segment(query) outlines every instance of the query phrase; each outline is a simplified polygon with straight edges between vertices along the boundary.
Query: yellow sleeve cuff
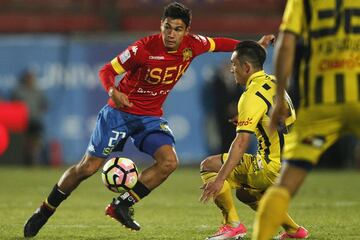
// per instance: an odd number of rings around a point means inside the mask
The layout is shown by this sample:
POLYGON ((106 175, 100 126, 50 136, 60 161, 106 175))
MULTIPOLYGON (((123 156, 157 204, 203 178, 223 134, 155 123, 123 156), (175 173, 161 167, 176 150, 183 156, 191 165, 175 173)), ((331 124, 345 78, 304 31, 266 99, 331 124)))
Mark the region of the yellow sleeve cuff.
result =
POLYGON ((213 52, 214 51, 216 46, 215 41, 211 38, 207 37, 208 40, 210 44, 210 48, 209 48, 208 52, 213 52))
POLYGON ((124 68, 121 66, 116 56, 111 62, 111 64, 114 69, 119 75, 125 72, 124 68))

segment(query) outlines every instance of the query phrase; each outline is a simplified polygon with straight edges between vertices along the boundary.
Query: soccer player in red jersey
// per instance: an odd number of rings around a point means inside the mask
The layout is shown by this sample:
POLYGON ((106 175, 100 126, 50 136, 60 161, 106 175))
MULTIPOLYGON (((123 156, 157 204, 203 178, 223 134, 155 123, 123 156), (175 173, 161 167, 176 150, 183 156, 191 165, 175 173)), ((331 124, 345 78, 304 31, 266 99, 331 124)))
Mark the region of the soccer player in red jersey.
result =
MULTIPOLYGON (((143 38, 131 45, 101 69, 99 75, 102 83, 110 98, 107 105, 99 112, 99 116, 86 153, 81 161, 67 170, 54 187, 47 198, 26 223, 24 229, 24 237, 34 237, 60 204, 84 180, 95 173, 103 164, 105 160, 111 152, 121 150, 127 138, 131 138, 138 149, 154 157, 154 164, 140 173, 138 181, 130 191, 121 194, 107 206, 105 213, 118 221, 127 228, 134 230, 140 230, 140 226, 133 218, 132 205, 149 194, 154 189, 160 185, 176 168, 178 164, 178 159, 176 154, 174 138, 166 120, 162 118, 162 105, 171 90, 185 72, 195 57, 207 52, 231 52, 239 41, 227 38, 212 38, 189 34, 191 15, 190 10, 181 4, 174 2, 165 7, 161 21, 161 33, 143 38), (115 75, 125 74, 119 85, 115 87, 115 75)), ((273 35, 266 35, 259 42, 266 47, 273 39, 273 35)))

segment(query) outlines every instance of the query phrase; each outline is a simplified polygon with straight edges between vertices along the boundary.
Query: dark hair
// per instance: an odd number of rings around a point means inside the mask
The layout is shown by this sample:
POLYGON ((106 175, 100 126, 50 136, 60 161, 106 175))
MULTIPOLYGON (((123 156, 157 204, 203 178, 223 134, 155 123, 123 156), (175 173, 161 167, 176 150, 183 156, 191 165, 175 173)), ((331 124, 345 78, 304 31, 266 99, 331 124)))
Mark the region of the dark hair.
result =
POLYGON ((235 51, 237 52, 239 60, 242 59, 249 62, 253 65, 253 67, 258 69, 262 69, 266 58, 266 52, 264 48, 258 43, 254 41, 250 40, 245 40, 237 44, 234 50, 235 51))
POLYGON ((186 7, 182 4, 177 2, 173 2, 164 7, 164 9, 163 14, 161 20, 163 20, 168 17, 174 19, 181 19, 185 24, 187 28, 190 25, 191 21, 191 10, 186 7))

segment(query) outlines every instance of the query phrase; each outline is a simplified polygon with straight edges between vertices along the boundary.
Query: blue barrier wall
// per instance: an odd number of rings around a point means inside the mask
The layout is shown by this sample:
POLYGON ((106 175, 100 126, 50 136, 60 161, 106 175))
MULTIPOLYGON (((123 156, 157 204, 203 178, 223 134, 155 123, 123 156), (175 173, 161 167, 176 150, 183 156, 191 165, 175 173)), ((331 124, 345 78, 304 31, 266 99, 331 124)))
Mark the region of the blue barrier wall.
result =
MULTIPOLYGON (((44 119, 46 126, 46 142, 59 141, 62 147, 64 160, 67 164, 76 162, 81 158, 87 146, 90 135, 94 126, 97 114, 107 100, 107 95, 102 88, 97 76, 98 70, 104 63, 109 61, 136 39, 132 38, 126 38, 119 36, 93 39, 88 37, 68 37, 60 35, 38 35, 6 36, 0 37, 0 94, 5 98, 9 97, 9 94, 16 85, 21 72, 29 68, 36 71, 40 88, 44 90, 49 102, 49 108, 44 119)), ((201 91, 207 77, 215 67, 230 57, 230 53, 221 53, 211 54, 207 53, 196 59, 169 96, 164 107, 165 113, 164 117, 168 119, 176 138, 176 148, 182 164, 196 163, 207 154, 206 140, 207 136, 204 127, 204 118, 201 95, 201 91)), ((150 157, 140 153, 129 143, 122 155, 146 161, 150 157)), ((265 67, 269 69, 269 61, 265 67)))

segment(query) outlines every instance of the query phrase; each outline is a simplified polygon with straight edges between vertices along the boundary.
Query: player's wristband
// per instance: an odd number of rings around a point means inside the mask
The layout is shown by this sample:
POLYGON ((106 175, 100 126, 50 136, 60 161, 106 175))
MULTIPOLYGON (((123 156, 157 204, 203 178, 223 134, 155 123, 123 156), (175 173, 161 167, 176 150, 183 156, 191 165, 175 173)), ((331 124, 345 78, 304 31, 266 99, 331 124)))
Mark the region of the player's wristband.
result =
POLYGON ((114 89, 115 88, 111 87, 108 92, 108 96, 111 97, 112 97, 114 93, 114 89))

